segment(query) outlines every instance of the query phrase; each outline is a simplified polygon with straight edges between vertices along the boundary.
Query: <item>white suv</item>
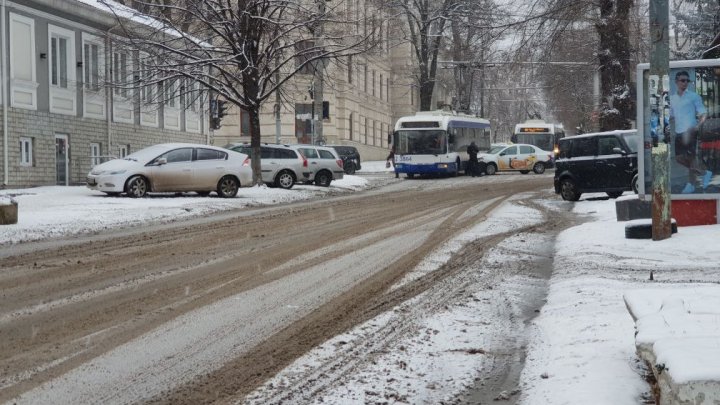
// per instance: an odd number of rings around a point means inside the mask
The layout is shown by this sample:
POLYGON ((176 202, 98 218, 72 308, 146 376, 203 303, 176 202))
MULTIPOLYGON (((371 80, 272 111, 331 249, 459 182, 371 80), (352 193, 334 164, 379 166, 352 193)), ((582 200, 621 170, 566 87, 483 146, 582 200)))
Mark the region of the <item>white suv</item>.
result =
POLYGON ((333 180, 339 180, 344 178, 344 172, 343 161, 334 148, 312 145, 300 144, 298 145, 290 145, 290 147, 298 151, 307 159, 311 172, 308 178, 308 182, 313 182, 319 186, 328 187, 333 180))
MULTIPOLYGON (((309 167, 307 159, 295 149, 286 145, 266 144, 262 144, 260 148, 261 150, 261 174, 263 182, 271 186, 279 187, 285 189, 291 189, 296 182, 307 182, 312 172, 309 167)), ((226 146, 228 149, 248 155, 252 158, 252 150, 251 145, 247 143, 241 144, 231 144, 226 146)))

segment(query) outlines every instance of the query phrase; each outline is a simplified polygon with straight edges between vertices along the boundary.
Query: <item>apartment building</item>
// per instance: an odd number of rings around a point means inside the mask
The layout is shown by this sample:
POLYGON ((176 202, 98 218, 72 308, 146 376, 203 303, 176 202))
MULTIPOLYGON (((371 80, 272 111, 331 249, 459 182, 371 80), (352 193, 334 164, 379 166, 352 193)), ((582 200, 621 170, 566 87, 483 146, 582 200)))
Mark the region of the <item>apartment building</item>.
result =
POLYGON ((150 145, 165 142, 209 143, 208 121, 201 98, 168 98, 161 104, 147 104, 153 92, 172 92, 172 86, 178 86, 178 82, 137 89, 119 86, 108 87, 105 83, 124 83, 137 78, 138 54, 123 52, 108 39, 108 32, 117 25, 116 17, 99 2, 71 0, 2 1, 2 23, 0 55, 2 78, 0 85, 2 114, 0 168, 2 187, 82 184, 92 166, 109 157, 121 157, 150 145))

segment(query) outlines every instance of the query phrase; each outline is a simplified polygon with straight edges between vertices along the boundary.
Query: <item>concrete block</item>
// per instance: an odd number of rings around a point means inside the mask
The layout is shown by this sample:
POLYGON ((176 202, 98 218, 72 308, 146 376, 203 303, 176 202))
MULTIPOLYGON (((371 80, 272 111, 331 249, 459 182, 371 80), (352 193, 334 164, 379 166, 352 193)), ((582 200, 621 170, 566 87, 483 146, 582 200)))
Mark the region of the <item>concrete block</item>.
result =
POLYGON ((629 196, 632 198, 619 198, 615 200, 617 221, 627 221, 637 219, 652 218, 651 207, 651 202, 642 200, 634 196, 629 196))
POLYGON ((17 202, 13 201, 8 204, 4 204, 0 203, 0 225, 13 224, 17 224, 18 218, 18 206, 17 202))
POLYGON ((720 355, 720 337, 698 337, 696 338, 673 338, 660 340, 655 343, 654 348, 656 356, 656 362, 653 367, 660 391, 660 405, 714 405, 720 403, 720 369, 716 366, 720 355))

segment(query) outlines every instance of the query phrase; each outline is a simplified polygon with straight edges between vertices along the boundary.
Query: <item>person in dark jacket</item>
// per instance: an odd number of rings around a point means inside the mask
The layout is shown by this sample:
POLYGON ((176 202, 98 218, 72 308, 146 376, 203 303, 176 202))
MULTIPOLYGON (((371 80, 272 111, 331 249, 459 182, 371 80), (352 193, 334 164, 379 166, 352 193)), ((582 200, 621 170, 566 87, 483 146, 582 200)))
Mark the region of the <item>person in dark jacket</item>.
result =
MULTIPOLYGON (((391 167, 395 168, 395 163, 394 159, 395 155, 395 147, 393 146, 390 151, 389 154, 386 159, 386 166, 387 168, 391 167)), ((395 177, 399 179, 399 174, 396 170, 395 173, 395 177)))
POLYGON ((469 156, 469 160, 467 165, 466 172, 470 174, 472 177, 476 177, 478 169, 478 162, 477 155, 479 150, 475 142, 471 142, 471 143, 467 148, 467 152, 469 156))
POLYGON ((473 177, 480 176, 484 175, 487 167, 486 163, 478 160, 478 155, 479 149, 475 143, 471 141, 471 143, 467 148, 467 152, 469 156, 468 164, 465 172, 473 177))

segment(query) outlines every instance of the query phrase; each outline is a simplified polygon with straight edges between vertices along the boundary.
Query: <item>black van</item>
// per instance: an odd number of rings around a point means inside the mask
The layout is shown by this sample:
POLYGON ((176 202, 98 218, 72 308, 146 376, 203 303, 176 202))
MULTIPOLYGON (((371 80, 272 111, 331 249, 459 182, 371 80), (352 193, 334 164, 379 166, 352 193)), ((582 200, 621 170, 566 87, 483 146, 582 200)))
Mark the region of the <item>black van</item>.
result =
POLYGON ((586 134, 564 138, 559 141, 559 151, 556 161, 556 168, 554 180, 555 192, 561 195, 564 200, 571 201, 578 201, 582 193, 595 192, 604 192, 612 198, 618 197, 625 191, 637 191, 638 174, 637 157, 639 142, 639 137, 636 130, 619 130, 614 131, 586 134))

